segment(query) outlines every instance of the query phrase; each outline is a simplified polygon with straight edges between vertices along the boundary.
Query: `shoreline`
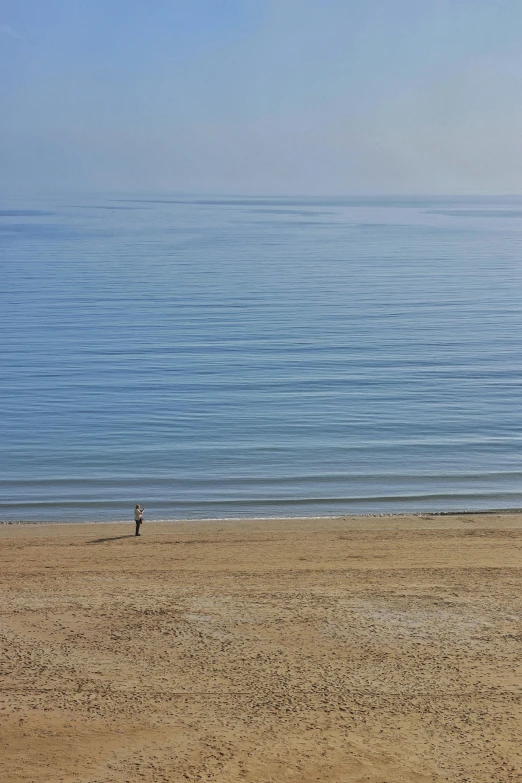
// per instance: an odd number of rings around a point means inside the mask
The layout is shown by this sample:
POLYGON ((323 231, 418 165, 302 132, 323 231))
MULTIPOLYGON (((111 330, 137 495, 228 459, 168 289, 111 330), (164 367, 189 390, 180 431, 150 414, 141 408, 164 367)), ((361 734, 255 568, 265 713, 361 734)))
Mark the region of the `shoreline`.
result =
MULTIPOLYGON (((242 522, 247 523, 256 522, 313 521, 327 520, 342 521, 361 519, 402 519, 406 518, 419 519, 428 519, 434 517, 492 516, 496 515, 511 516, 522 514, 522 508, 510 508, 509 509, 463 510, 420 511, 416 512, 384 512, 352 513, 332 515, 323 514, 310 516, 306 515, 285 516, 219 517, 184 518, 157 518, 145 519, 146 524, 176 524, 242 522)), ((132 520, 129 515, 129 519, 105 520, 55 520, 51 519, 39 520, 0 519, 0 526, 7 525, 36 525, 86 525, 90 524, 105 525, 131 524, 132 520)))

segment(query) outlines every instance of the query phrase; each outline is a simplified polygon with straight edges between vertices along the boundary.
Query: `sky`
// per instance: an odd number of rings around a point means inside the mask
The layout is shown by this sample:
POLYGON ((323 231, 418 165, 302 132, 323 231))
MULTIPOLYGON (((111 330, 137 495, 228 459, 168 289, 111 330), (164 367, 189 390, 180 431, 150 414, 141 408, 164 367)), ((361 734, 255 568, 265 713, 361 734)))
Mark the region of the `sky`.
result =
POLYGON ((330 195, 368 193, 522 193, 522 3, 518 0, 44 0, 0 0, 0 188, 15 191, 99 190, 210 193, 330 195))

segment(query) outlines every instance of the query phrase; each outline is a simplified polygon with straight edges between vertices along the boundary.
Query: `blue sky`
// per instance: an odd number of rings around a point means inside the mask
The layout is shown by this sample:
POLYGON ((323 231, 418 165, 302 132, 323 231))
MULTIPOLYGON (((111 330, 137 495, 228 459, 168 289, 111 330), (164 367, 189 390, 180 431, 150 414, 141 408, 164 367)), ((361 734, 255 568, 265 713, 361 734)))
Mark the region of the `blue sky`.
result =
POLYGON ((95 189, 292 194, 385 193, 522 192, 522 3, 515 0, 211 0, 0 0, 0 187, 21 190, 95 189))

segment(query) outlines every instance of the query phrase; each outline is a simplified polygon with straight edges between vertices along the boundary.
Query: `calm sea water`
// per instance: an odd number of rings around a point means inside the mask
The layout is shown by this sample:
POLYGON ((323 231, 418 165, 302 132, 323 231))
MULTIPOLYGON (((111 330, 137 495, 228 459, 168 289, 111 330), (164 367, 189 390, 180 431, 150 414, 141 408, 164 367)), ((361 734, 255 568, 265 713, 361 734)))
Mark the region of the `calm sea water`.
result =
POLYGON ((143 504, 148 519, 496 509, 522 507, 521 437, 522 433, 522 198, 200 198, 138 195, 26 200, 2 199, 0 214, 0 245, 2 284, 0 518, 16 520, 130 520, 135 502, 143 504))

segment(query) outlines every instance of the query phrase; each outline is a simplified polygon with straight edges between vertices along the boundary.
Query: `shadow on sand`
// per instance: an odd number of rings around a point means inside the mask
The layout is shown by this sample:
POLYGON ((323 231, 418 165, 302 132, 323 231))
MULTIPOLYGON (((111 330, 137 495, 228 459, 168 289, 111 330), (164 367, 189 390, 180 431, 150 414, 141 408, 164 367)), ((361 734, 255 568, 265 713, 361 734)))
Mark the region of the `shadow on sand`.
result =
POLYGON ((135 537, 134 534, 126 534, 128 535, 124 535, 112 537, 102 538, 89 541, 86 543, 93 544, 98 544, 106 542, 124 539, 132 537, 135 537))

